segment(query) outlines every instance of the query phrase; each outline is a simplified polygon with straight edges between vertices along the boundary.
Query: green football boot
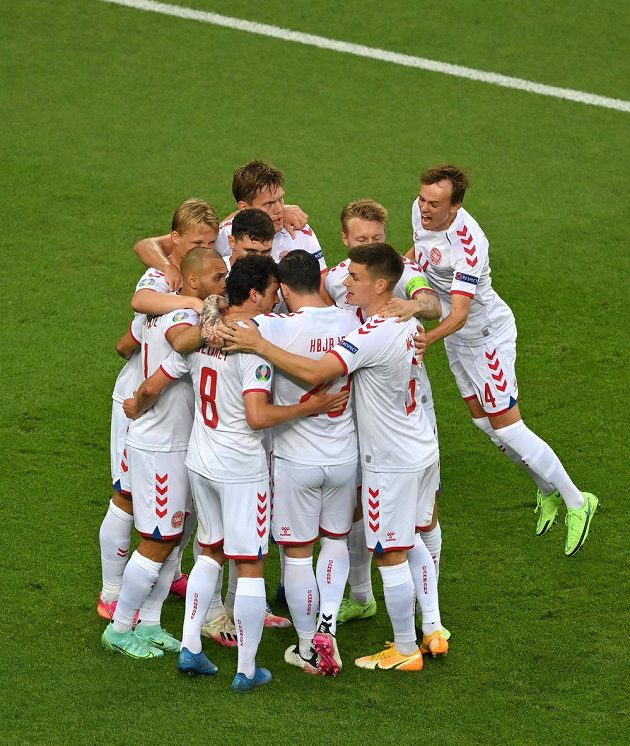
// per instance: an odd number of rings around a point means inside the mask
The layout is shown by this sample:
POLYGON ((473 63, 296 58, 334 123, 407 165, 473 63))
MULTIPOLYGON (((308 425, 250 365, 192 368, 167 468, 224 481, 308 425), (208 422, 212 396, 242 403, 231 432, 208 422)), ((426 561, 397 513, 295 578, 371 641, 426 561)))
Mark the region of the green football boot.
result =
POLYGON ((565 547, 565 555, 568 557, 575 555, 582 546, 587 537, 592 519, 598 507, 599 502, 597 497, 589 493, 582 493, 585 501, 584 505, 580 508, 568 508, 565 523, 567 527, 567 533, 565 547))
POLYGON ((143 639, 137 636, 133 629, 123 633, 114 631, 113 624, 108 624, 101 638, 102 644, 105 649, 136 659, 144 659, 157 658, 163 656, 163 651, 153 647, 143 639))
POLYGON ((537 505, 535 512, 539 513, 536 529, 536 535, 541 536, 548 532, 555 521, 556 515, 563 502, 561 495, 557 490, 545 497, 539 489, 537 495, 537 505))
POLYGON ((366 604, 363 604, 350 597, 342 600, 337 619, 337 624, 342 624, 354 620, 370 618, 376 614, 377 606, 376 602, 374 598, 366 604))
POLYGON ((137 637, 145 642, 146 644, 164 652, 172 652, 179 653, 182 643, 165 630, 159 624, 153 625, 145 625, 141 623, 135 628, 135 633, 137 637))

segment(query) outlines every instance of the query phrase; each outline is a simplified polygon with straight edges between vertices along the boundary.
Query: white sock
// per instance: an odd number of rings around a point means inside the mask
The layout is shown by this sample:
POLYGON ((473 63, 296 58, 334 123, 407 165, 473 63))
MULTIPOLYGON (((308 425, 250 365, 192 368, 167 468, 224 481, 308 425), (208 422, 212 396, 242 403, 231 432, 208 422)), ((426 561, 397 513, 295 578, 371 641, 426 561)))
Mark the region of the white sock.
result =
POLYGON ((313 558, 312 556, 305 558, 285 557, 285 594, 293 623, 298 636, 300 653, 305 658, 310 658, 311 643, 316 630, 316 621, 319 604, 319 593, 313 567, 313 558))
POLYGON ((228 565, 228 583, 227 592, 225 598, 224 605, 226 612, 230 618, 234 618, 234 608, 238 577, 236 567, 234 560, 229 560, 228 565))
POLYGON ((570 478, 556 454, 547 443, 526 427, 525 423, 521 420, 509 426, 495 430, 495 434, 504 445, 513 449, 532 471, 558 490, 568 508, 578 508, 584 506, 584 498, 570 478))
POLYGON ((175 547, 165 560, 160 569, 158 578, 150 592, 139 609, 139 623, 148 626, 159 625, 161 621, 161 612, 163 604, 168 596, 179 561, 179 548, 175 547))
POLYGON ((185 550, 189 543, 192 535, 196 528, 197 524, 197 520, 196 513, 193 506, 190 507, 191 512, 185 519, 181 541, 179 546, 178 557, 178 562, 173 580, 177 580, 182 577, 182 560, 185 550))
POLYGON ((123 575, 122 586, 113 619, 115 632, 126 632, 131 629, 136 615, 154 585, 158 580, 161 563, 155 562, 143 556, 136 549, 128 562, 123 575))
POLYGON ((320 540, 320 552, 317 563, 316 575, 320 598, 320 606, 318 622, 318 629, 329 632, 336 636, 337 617, 349 571, 349 552, 345 538, 333 539, 323 536, 320 540))
POLYGON ((404 655, 412 653, 417 649, 417 645, 414 618, 415 594, 413 581, 409 563, 405 562, 394 566, 378 566, 381 574, 386 605, 394 633, 394 640, 397 650, 404 655))
POLYGON ((222 600, 223 572, 223 568, 222 566, 216 583, 216 587, 206 615, 205 622, 203 623, 208 623, 214 619, 226 614, 226 610, 222 600))
POLYGON ((514 449, 502 442, 495 432, 488 417, 472 418, 473 423, 481 430, 488 435, 494 444, 514 463, 525 470, 533 479, 541 492, 545 496, 549 495, 555 491, 554 487, 528 466, 514 449))
POLYGON ((262 635, 266 610, 266 592, 263 578, 238 578, 234 609, 234 619, 239 642, 238 647, 238 660, 237 671, 250 679, 254 676, 256 665, 256 655, 262 635))
POLYGON ((439 580, 439 571, 442 542, 442 535, 440 523, 438 521, 433 529, 427 531, 423 531, 419 534, 432 557, 435 569, 436 577, 436 581, 439 580))
POLYGON ((202 651, 201 634, 201 628, 204 624, 207 610, 215 590, 222 568, 213 558, 201 554, 195 563, 188 579, 182 639, 182 647, 185 647, 193 653, 198 653, 202 651))
POLYGON ((285 565, 286 557, 284 547, 281 545, 277 545, 278 547, 279 558, 280 572, 280 578, 279 582, 281 586, 284 586, 284 581, 285 565))
POLYGON ((428 635, 438 630, 442 629, 440 615, 436 573, 431 555, 420 535, 416 534, 414 548, 408 552, 408 561, 415 588, 417 601, 422 617, 422 630, 424 635, 428 635))
POLYGON ((123 573, 128 559, 132 526, 134 521, 133 517, 118 507, 110 500, 108 509, 100 527, 99 536, 101 556, 102 580, 102 589, 101 593, 103 601, 110 603, 117 600, 121 589, 123 573))
POLYGON ((348 539, 349 558, 350 564, 349 575, 350 597, 362 604, 367 604, 374 598, 373 594, 371 576, 371 568, 372 556, 367 547, 363 519, 353 523, 348 539))

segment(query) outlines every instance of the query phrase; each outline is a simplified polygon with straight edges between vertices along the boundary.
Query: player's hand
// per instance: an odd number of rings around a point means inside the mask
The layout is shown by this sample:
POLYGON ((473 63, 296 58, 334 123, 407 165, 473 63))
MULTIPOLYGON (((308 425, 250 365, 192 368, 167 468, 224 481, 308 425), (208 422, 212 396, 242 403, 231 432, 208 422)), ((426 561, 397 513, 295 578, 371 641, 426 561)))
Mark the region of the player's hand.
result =
POLYGON ((241 351, 246 352, 257 352, 261 342, 264 341, 258 330, 257 326, 251 320, 236 322, 218 323, 217 335, 226 342, 225 350, 231 352, 241 351))
POLYGON ((201 331, 201 337, 205 344, 210 347, 221 348, 225 346, 225 341, 217 333, 221 318, 226 312, 228 308, 228 304, 224 296, 212 295, 206 298, 203 304, 204 308, 200 315, 199 324, 201 331))
POLYGON ((415 300, 404 300, 397 298, 391 298, 386 305, 384 311, 381 312, 381 315, 387 318, 397 318, 398 323, 406 321, 414 317, 414 316, 418 311, 418 305, 415 300))
POLYGON ((180 271, 171 263, 169 262, 164 265, 163 270, 166 280, 167 280, 170 291, 177 291, 181 290, 182 284, 182 277, 180 271))
POLYGON ((332 394, 328 393, 333 383, 328 383, 313 390, 304 402, 305 408, 305 414, 312 415, 337 412, 339 414, 347 405, 349 395, 349 391, 340 391, 332 394))
POLYGON ((203 311, 204 304, 203 300, 194 296, 180 296, 182 300, 182 307, 186 307, 191 309, 199 315, 201 315, 203 311))
POLYGON ((308 214, 303 211, 298 205, 283 205, 283 226, 287 229, 290 234, 291 238, 295 238, 296 231, 306 227, 308 220, 308 214))
POLYGON ((423 359, 425 354, 428 346, 426 336, 426 332, 422 326, 418 326, 417 331, 413 338, 414 342, 415 351, 416 357, 420 363, 423 359))
POLYGON ((138 409, 137 402, 135 396, 134 397, 128 398, 123 401, 123 409, 126 416, 129 419, 136 420, 140 415, 138 409))

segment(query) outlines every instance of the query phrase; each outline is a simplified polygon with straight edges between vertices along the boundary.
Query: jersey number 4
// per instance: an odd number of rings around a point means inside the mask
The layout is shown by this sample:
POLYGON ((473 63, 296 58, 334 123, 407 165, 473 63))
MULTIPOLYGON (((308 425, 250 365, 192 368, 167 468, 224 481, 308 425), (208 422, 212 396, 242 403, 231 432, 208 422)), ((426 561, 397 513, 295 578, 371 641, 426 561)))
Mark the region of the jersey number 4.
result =
POLYGON ((216 403, 217 379, 217 371, 211 368, 203 368, 201 372, 200 385, 201 411, 205 424, 210 428, 215 429, 219 422, 219 418, 216 403))
POLYGON ((496 407, 496 400, 492 392, 490 385, 487 383, 485 383, 484 394, 484 401, 489 404, 494 408, 496 407))

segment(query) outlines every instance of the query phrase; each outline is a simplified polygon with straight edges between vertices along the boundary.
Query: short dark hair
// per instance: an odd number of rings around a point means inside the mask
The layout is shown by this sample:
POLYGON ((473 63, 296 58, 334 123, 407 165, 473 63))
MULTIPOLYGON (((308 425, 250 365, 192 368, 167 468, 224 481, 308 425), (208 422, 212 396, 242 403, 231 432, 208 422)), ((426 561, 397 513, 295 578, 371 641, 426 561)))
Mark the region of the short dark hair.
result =
POLYGON ((248 236, 252 241, 263 242, 272 241, 275 234, 273 222, 267 213, 260 209, 256 208, 247 208, 238 212, 234 217, 232 221, 232 234, 236 240, 248 236))
POLYGON ((404 266, 402 258, 392 246, 386 243, 374 243, 354 247, 349 250, 348 256, 351 261, 365 266, 373 279, 384 279, 388 282, 390 290, 394 288, 402 275, 404 266))
POLYGON ((470 177, 461 169, 456 166, 448 164, 443 164, 426 169, 420 176, 421 183, 425 185, 433 184, 446 180, 450 181, 452 186, 451 205, 463 202, 466 191, 470 185, 470 177))
POLYGON ((232 186, 232 192, 236 202, 242 201, 251 204, 256 196, 266 188, 276 190, 282 187, 284 183, 284 174, 274 166, 259 160, 255 160, 246 164, 234 172, 232 186))
POLYGON ((311 254, 304 250, 298 249, 290 252, 278 263, 278 278, 279 282, 286 284, 290 290, 299 293, 319 293, 321 278, 319 263, 317 259, 311 254))
POLYGON ((250 254, 236 261, 226 280, 228 301, 231 306, 240 306, 248 300, 250 292, 253 288, 261 294, 267 290, 272 280, 278 278, 277 266, 272 257, 255 254, 250 254))

